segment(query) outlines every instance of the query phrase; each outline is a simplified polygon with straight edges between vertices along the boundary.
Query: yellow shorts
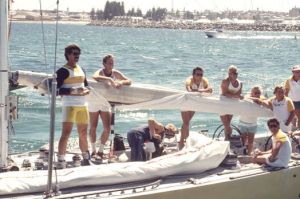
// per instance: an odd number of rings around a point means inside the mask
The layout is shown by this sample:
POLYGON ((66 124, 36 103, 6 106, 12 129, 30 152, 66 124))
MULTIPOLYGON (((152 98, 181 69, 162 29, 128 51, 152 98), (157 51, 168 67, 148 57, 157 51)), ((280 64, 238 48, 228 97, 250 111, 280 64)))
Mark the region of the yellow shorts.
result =
POLYGON ((89 114, 87 106, 63 106, 62 109, 62 122, 70 122, 78 124, 88 124, 89 122, 89 114))

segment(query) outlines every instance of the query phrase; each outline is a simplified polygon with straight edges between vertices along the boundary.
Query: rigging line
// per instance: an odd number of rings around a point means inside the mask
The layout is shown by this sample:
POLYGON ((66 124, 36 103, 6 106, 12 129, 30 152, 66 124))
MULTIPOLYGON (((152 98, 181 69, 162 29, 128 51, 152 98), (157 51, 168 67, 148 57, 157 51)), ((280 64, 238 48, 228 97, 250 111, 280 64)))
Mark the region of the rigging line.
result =
POLYGON ((46 63, 44 63, 46 67, 46 69, 48 68, 47 65, 48 67, 47 60, 47 53, 45 43, 45 36, 44 25, 43 12, 42 8, 42 4, 41 0, 39 0, 40 8, 41 23, 42 29, 43 40, 44 56, 44 62, 46 63))
MULTIPOLYGON (((40 12, 42 33, 43 44, 44 54, 44 59, 45 69, 49 68, 48 67, 47 58, 47 54, 45 42, 45 38, 44 23, 43 13, 42 6, 42 2, 43 1, 39 0, 40 12)), ((48 107, 50 111, 51 98, 49 94, 48 96, 48 103, 49 107, 48 107)), ((50 89, 50 85, 48 80, 47 82, 47 87, 49 91, 50 89)))
POLYGON ((10 38, 12 25, 12 18, 13 16, 11 10, 13 9, 11 9, 13 1, 14 0, 9 0, 8 2, 8 6, 9 20, 8 34, 8 38, 10 38))

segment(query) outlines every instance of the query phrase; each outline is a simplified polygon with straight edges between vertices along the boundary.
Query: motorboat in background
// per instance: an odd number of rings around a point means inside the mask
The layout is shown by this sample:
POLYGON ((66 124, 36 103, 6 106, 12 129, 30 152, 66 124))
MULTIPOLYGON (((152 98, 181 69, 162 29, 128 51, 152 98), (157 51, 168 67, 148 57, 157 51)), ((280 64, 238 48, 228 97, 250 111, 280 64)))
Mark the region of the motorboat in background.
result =
POLYGON ((217 38, 221 33, 222 35, 223 31, 222 29, 213 29, 209 30, 206 30, 204 31, 205 35, 209 38, 217 38))

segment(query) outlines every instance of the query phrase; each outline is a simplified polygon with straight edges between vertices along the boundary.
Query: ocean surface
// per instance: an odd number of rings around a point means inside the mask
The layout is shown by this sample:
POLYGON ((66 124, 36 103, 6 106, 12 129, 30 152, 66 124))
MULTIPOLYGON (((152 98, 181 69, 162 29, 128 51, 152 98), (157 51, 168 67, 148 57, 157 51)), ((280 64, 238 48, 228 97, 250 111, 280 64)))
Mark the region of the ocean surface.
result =
MULTIPOLYGON (((58 26, 57 68, 65 64, 64 47, 71 43, 76 43, 81 47, 82 51, 79 63, 86 71, 89 78, 102 64, 102 57, 109 53, 115 55, 115 68, 121 71, 135 82, 152 84, 185 90, 184 84, 186 77, 190 76, 194 67, 202 66, 215 94, 219 93, 221 80, 226 77, 228 65, 234 64, 240 69, 238 78, 243 82, 243 93, 247 94, 253 85, 261 85, 265 95, 271 96, 274 85, 280 84, 291 75, 291 66, 300 63, 300 40, 294 39, 297 33, 285 32, 227 32, 218 38, 208 39, 202 31, 194 30, 143 29, 73 25, 62 24, 58 26)), ((54 73, 55 33, 55 24, 44 24, 44 40, 41 24, 29 23, 13 23, 11 27, 9 59, 12 70, 30 70, 40 72, 54 73)), ((13 124, 14 131, 11 136, 11 153, 37 149, 49 141, 49 97, 41 95, 33 89, 27 88, 12 92, 19 97, 19 117, 13 124)), ((138 125, 147 123, 148 117, 153 117, 164 124, 174 123, 177 127, 181 127, 181 117, 179 111, 130 111, 126 112, 116 112, 115 132, 125 135, 129 129, 138 125)), ((191 122, 191 130, 199 131, 203 129, 208 130, 208 134, 212 135, 216 129, 221 123, 218 115, 214 114, 196 113, 191 122)), ((61 131, 61 109, 60 100, 58 97, 56 112, 56 140, 59 139, 61 131)), ((265 119, 259 119, 259 134, 266 131, 265 119)), ((102 129, 101 122, 99 122, 98 133, 98 138, 102 129)), ((76 127, 74 126, 72 137, 77 137, 76 127)), ((232 124, 238 124, 238 117, 234 117, 232 124)))

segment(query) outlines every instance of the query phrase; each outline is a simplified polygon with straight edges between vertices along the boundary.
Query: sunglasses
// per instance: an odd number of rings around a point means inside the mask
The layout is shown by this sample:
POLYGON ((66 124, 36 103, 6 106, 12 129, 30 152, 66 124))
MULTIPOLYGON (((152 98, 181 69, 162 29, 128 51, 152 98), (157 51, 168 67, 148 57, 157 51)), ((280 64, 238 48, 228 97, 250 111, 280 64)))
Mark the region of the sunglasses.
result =
POLYGON ((262 93, 260 92, 254 92, 255 95, 260 95, 262 93))
POLYGON ((273 124, 269 125, 269 128, 277 128, 279 126, 276 124, 273 124))
POLYGON ((203 76, 203 74, 201 73, 195 73, 196 76, 203 76))

